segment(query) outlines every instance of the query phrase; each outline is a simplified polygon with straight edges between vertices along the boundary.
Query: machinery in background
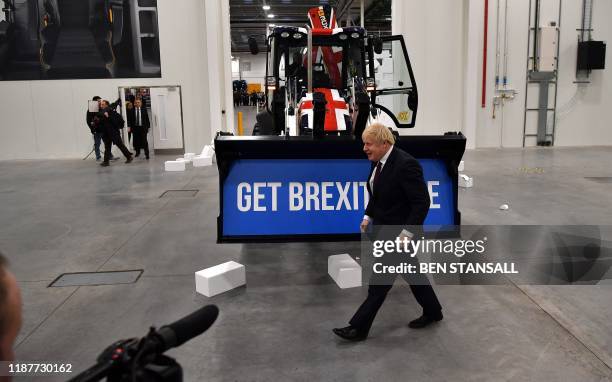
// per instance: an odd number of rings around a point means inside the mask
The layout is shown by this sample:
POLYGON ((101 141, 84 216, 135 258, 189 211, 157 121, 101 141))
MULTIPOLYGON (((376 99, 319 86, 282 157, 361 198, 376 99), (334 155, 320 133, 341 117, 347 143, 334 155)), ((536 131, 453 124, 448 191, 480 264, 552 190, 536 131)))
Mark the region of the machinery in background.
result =
POLYGON ((3 0, 4 20, 0 22, 0 79, 9 80, 25 80, 71 78, 103 78, 148 76, 160 74, 159 46, 157 32, 156 1, 149 1, 147 7, 129 7, 138 1, 134 0, 3 0))
POLYGON ((583 0, 583 12, 581 24, 579 31, 576 75, 577 79, 581 74, 587 81, 592 70, 601 70, 605 69, 606 44, 604 41, 597 41, 592 39, 593 25, 592 27, 594 0, 583 0))
MULTIPOLYGON (((254 130, 259 132, 256 137, 218 136, 214 141, 219 180, 220 213, 217 222, 217 237, 219 242, 360 240, 359 224, 368 200, 367 179, 372 164, 364 157, 361 135, 367 124, 375 118, 393 129, 414 127, 418 104, 416 83, 402 36, 381 37, 368 35, 365 29, 358 27, 337 27, 333 8, 320 6, 309 10, 310 25, 304 28, 289 26, 275 27, 266 39, 266 75, 264 83, 266 98, 264 110, 258 114, 254 130)), ((400 136, 394 144, 409 153, 421 163, 432 201, 425 225, 439 228, 460 225, 461 216, 458 206, 458 166, 465 149, 466 140, 462 133, 450 133, 432 136, 400 136)), ((256 54, 260 51, 254 38, 248 40, 251 53, 256 54)))
MULTIPOLYGON (((257 122, 254 129, 261 135, 312 135, 318 137, 334 135, 354 135, 359 138, 371 116, 384 116, 397 128, 414 128, 418 104, 418 96, 416 84, 402 35, 385 37, 369 36, 364 28, 356 27, 338 27, 333 8, 326 6, 311 8, 308 15, 311 24, 306 27, 281 26, 275 27, 267 38, 265 90, 266 100, 265 109, 257 115, 257 122)), ((259 48, 252 37, 249 41, 252 54, 258 54, 259 48)))
POLYGON ((233 91, 246 91, 247 89, 247 82, 244 80, 234 80, 232 84, 233 88, 233 91))

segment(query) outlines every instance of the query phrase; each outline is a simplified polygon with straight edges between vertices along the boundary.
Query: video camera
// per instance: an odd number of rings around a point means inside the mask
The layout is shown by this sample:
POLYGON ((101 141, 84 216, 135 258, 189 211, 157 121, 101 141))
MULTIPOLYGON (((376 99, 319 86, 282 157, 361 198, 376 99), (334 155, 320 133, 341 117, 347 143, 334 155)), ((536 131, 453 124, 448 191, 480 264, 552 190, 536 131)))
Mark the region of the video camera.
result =
POLYGON ((109 382, 145 381, 150 382, 181 382, 183 379, 181 366, 173 359, 162 354, 167 350, 179 346, 210 328, 217 318, 219 311, 215 305, 208 305, 173 323, 162 327, 158 330, 152 327, 147 335, 140 339, 135 338, 117 341, 108 347, 98 356, 97 362, 98 363, 67 382, 80 382, 99 381, 106 377, 109 382))

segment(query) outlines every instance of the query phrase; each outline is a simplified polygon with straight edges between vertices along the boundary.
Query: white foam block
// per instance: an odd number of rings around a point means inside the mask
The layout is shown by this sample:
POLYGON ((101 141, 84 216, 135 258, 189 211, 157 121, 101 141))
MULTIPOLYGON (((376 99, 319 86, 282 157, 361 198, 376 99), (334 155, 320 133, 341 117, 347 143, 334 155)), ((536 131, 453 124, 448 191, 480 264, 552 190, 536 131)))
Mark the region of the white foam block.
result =
POLYGON ((206 145, 203 149, 200 155, 206 157, 212 157, 214 154, 214 150, 213 146, 209 145, 206 145))
POLYGON ((185 153, 184 155, 184 159, 189 160, 187 161, 191 161, 194 158, 196 154, 194 153, 185 153))
POLYGON ((361 266, 348 254, 341 254, 337 255, 328 256, 328 273, 338 286, 343 289, 356 287, 360 287, 362 284, 362 273, 361 266))
POLYGON ((474 182, 472 177, 470 177, 464 174, 459 174, 458 181, 458 186, 464 188, 469 188, 473 187, 474 182))
POLYGON ((165 171, 185 171, 185 162, 183 161, 166 161, 165 164, 165 171))
POLYGON ((245 266, 234 261, 230 261, 202 270, 195 273, 196 292, 203 295, 210 297, 230 290, 246 284, 245 266))
POLYGON ((212 164, 212 157, 196 156, 195 156, 192 161, 194 167, 200 167, 211 166, 212 164))
POLYGON ((458 166, 458 171, 460 172, 464 171, 465 165, 464 161, 462 160, 461 160, 458 166))
POLYGON ((176 158, 176 161, 181 161, 186 163, 190 163, 191 161, 188 159, 181 157, 180 158, 176 158))

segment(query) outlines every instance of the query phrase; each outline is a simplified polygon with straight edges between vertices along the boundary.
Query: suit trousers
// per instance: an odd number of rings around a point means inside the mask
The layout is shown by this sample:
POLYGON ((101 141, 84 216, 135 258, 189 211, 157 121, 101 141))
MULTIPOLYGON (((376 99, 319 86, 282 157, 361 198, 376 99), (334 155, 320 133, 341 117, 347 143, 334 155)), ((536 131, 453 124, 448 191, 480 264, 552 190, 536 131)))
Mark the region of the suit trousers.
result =
POLYGON ((140 150, 143 149, 145 154, 146 158, 149 158, 149 150, 147 136, 147 129, 141 126, 138 126, 133 128, 134 139, 133 142, 134 147, 136 156, 140 155, 140 150))
POLYGON ((111 152, 112 144, 115 144, 121 151, 126 158, 131 158, 131 153, 124 144, 121 138, 119 131, 114 129, 109 132, 105 132, 103 136, 104 146, 105 144, 104 161, 106 163, 108 163, 111 157, 111 152))
MULTIPOLYGON (((365 333, 369 332, 378 311, 383 304, 389 291, 390 291, 397 276, 393 274, 378 275, 372 274, 369 285, 367 297, 358 309, 350 321, 350 325, 365 333)), ((426 275, 422 274, 401 274, 402 278, 408 283, 415 298, 423 310, 423 314, 432 317, 440 316, 442 308, 438 299, 426 275)), ((401 258, 397 255, 389 254, 390 260, 384 260, 381 262, 390 265, 396 265, 401 258)), ((408 262, 416 264, 418 270, 418 260, 415 258, 408 262)), ((384 255, 383 258, 387 257, 389 255, 384 255)))

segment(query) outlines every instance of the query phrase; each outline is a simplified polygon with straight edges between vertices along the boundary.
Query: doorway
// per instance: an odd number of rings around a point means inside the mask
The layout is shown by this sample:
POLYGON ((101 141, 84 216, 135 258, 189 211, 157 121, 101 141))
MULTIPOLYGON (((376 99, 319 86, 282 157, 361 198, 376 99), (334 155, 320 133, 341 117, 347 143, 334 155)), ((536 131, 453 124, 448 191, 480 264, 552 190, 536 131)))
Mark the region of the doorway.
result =
POLYGON ((132 108, 136 100, 140 99, 150 121, 150 127, 147 134, 149 148, 152 153, 160 155, 181 155, 185 153, 182 102, 182 95, 181 86, 135 86, 119 87, 119 94, 122 104, 127 106, 120 109, 128 129, 123 129, 123 140, 130 143, 129 147, 133 147, 133 137, 130 130, 128 115, 128 110, 132 108))

